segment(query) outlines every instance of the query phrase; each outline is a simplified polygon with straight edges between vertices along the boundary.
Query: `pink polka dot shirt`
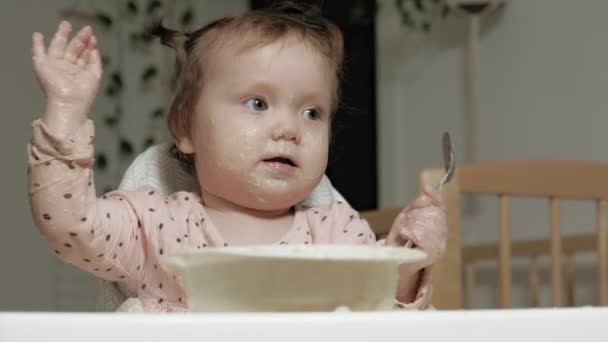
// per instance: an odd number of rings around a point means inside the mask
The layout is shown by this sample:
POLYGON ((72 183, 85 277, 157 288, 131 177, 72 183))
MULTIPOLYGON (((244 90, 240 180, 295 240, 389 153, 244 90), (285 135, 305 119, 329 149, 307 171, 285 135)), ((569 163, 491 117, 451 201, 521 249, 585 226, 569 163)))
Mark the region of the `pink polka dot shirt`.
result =
MULTIPOLYGON (((146 311, 159 312, 182 312, 188 310, 184 291, 177 277, 163 269, 159 263, 160 256, 185 250, 196 251, 206 248, 228 246, 209 218, 198 193, 178 192, 166 197, 151 187, 143 187, 135 191, 113 191, 97 199, 93 183, 93 145, 94 129, 92 121, 88 121, 72 136, 60 139, 49 132, 41 121, 33 122, 33 137, 28 149, 29 194, 34 221, 56 255, 63 260, 104 279, 123 282, 136 291, 146 311)), ((276 244, 355 244, 380 245, 366 221, 346 203, 336 202, 329 207, 296 208, 293 225, 276 244)), ((401 308, 427 308, 429 300, 428 276, 423 276, 415 302, 406 304, 397 303, 401 308)))

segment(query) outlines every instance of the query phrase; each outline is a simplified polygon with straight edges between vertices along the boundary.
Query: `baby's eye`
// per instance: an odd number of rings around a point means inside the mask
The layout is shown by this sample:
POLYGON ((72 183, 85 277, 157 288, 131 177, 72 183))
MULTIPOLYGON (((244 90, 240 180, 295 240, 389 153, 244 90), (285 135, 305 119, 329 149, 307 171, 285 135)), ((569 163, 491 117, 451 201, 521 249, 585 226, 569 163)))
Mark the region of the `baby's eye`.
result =
POLYGON ((320 114, 318 110, 316 109, 306 109, 303 114, 306 119, 313 120, 319 120, 320 118, 320 114))
POLYGON ((259 98, 252 98, 247 101, 246 104, 248 107, 256 111, 261 111, 269 109, 265 101, 259 98))

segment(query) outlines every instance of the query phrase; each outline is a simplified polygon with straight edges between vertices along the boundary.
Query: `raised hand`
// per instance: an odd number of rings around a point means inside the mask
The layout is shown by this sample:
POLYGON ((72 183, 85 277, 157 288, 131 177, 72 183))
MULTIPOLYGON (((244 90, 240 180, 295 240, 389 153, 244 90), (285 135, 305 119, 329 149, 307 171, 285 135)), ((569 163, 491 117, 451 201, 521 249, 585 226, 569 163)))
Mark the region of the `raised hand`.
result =
POLYGON ((62 135, 69 134, 79 127, 85 121, 97 94, 102 74, 102 66, 99 52, 96 46, 96 39, 90 26, 85 26, 68 42, 69 35, 72 30, 70 22, 62 21, 48 47, 45 49, 44 37, 41 33, 35 32, 32 37, 32 56, 35 73, 46 99, 46 107, 43 119, 47 126, 57 134, 62 135))

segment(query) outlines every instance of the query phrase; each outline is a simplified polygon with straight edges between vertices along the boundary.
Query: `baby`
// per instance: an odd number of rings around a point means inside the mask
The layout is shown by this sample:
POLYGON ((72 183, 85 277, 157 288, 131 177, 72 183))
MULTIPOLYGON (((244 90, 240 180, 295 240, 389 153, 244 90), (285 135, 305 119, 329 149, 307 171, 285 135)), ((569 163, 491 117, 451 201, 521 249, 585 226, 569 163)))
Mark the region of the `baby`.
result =
POLYGON ((34 121, 32 141, 29 147, 29 193, 34 221, 55 252, 61 259, 104 279, 124 282, 137 293, 146 311, 177 312, 188 310, 181 281, 158 265, 160 256, 180 251, 237 245, 274 244, 357 244, 403 246, 408 239, 429 256, 417 271, 402 267, 396 297, 396 307, 425 308, 430 304, 429 269, 444 250, 447 230, 441 195, 430 186, 398 216, 386 240, 377 241, 367 222, 345 203, 335 202, 329 206, 308 208, 299 205, 319 183, 326 170, 332 118, 338 104, 340 72, 343 58, 342 34, 337 26, 322 17, 319 8, 284 3, 269 9, 249 12, 237 17, 223 18, 191 33, 181 33, 158 26, 154 30, 164 43, 177 51, 179 72, 176 93, 170 108, 168 124, 176 146, 176 157, 198 177, 201 193, 178 192, 166 197, 151 187, 144 187, 132 192, 114 191, 97 198, 93 184, 94 124, 87 117, 95 98, 102 74, 100 56, 92 29, 86 26, 70 39, 71 24, 62 22, 47 48, 40 33, 34 33, 32 50, 34 69, 46 99, 46 107, 42 118, 34 121))

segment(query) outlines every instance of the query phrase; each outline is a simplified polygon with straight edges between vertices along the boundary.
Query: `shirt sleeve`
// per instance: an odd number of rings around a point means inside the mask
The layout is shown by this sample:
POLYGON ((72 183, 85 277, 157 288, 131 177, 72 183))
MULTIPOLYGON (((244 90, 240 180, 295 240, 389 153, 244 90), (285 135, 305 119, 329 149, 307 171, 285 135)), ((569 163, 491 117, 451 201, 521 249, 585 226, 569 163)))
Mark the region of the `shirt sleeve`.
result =
POLYGON ((41 120, 35 120, 33 124, 32 140, 28 147, 29 198, 34 222, 53 250, 61 259, 97 276, 110 280, 130 281, 129 277, 143 262, 145 251, 141 234, 138 230, 141 224, 132 204, 134 193, 130 198, 122 192, 112 192, 100 198, 96 197, 93 181, 93 151, 94 128, 93 123, 89 120, 71 136, 59 138, 49 131, 41 120))

